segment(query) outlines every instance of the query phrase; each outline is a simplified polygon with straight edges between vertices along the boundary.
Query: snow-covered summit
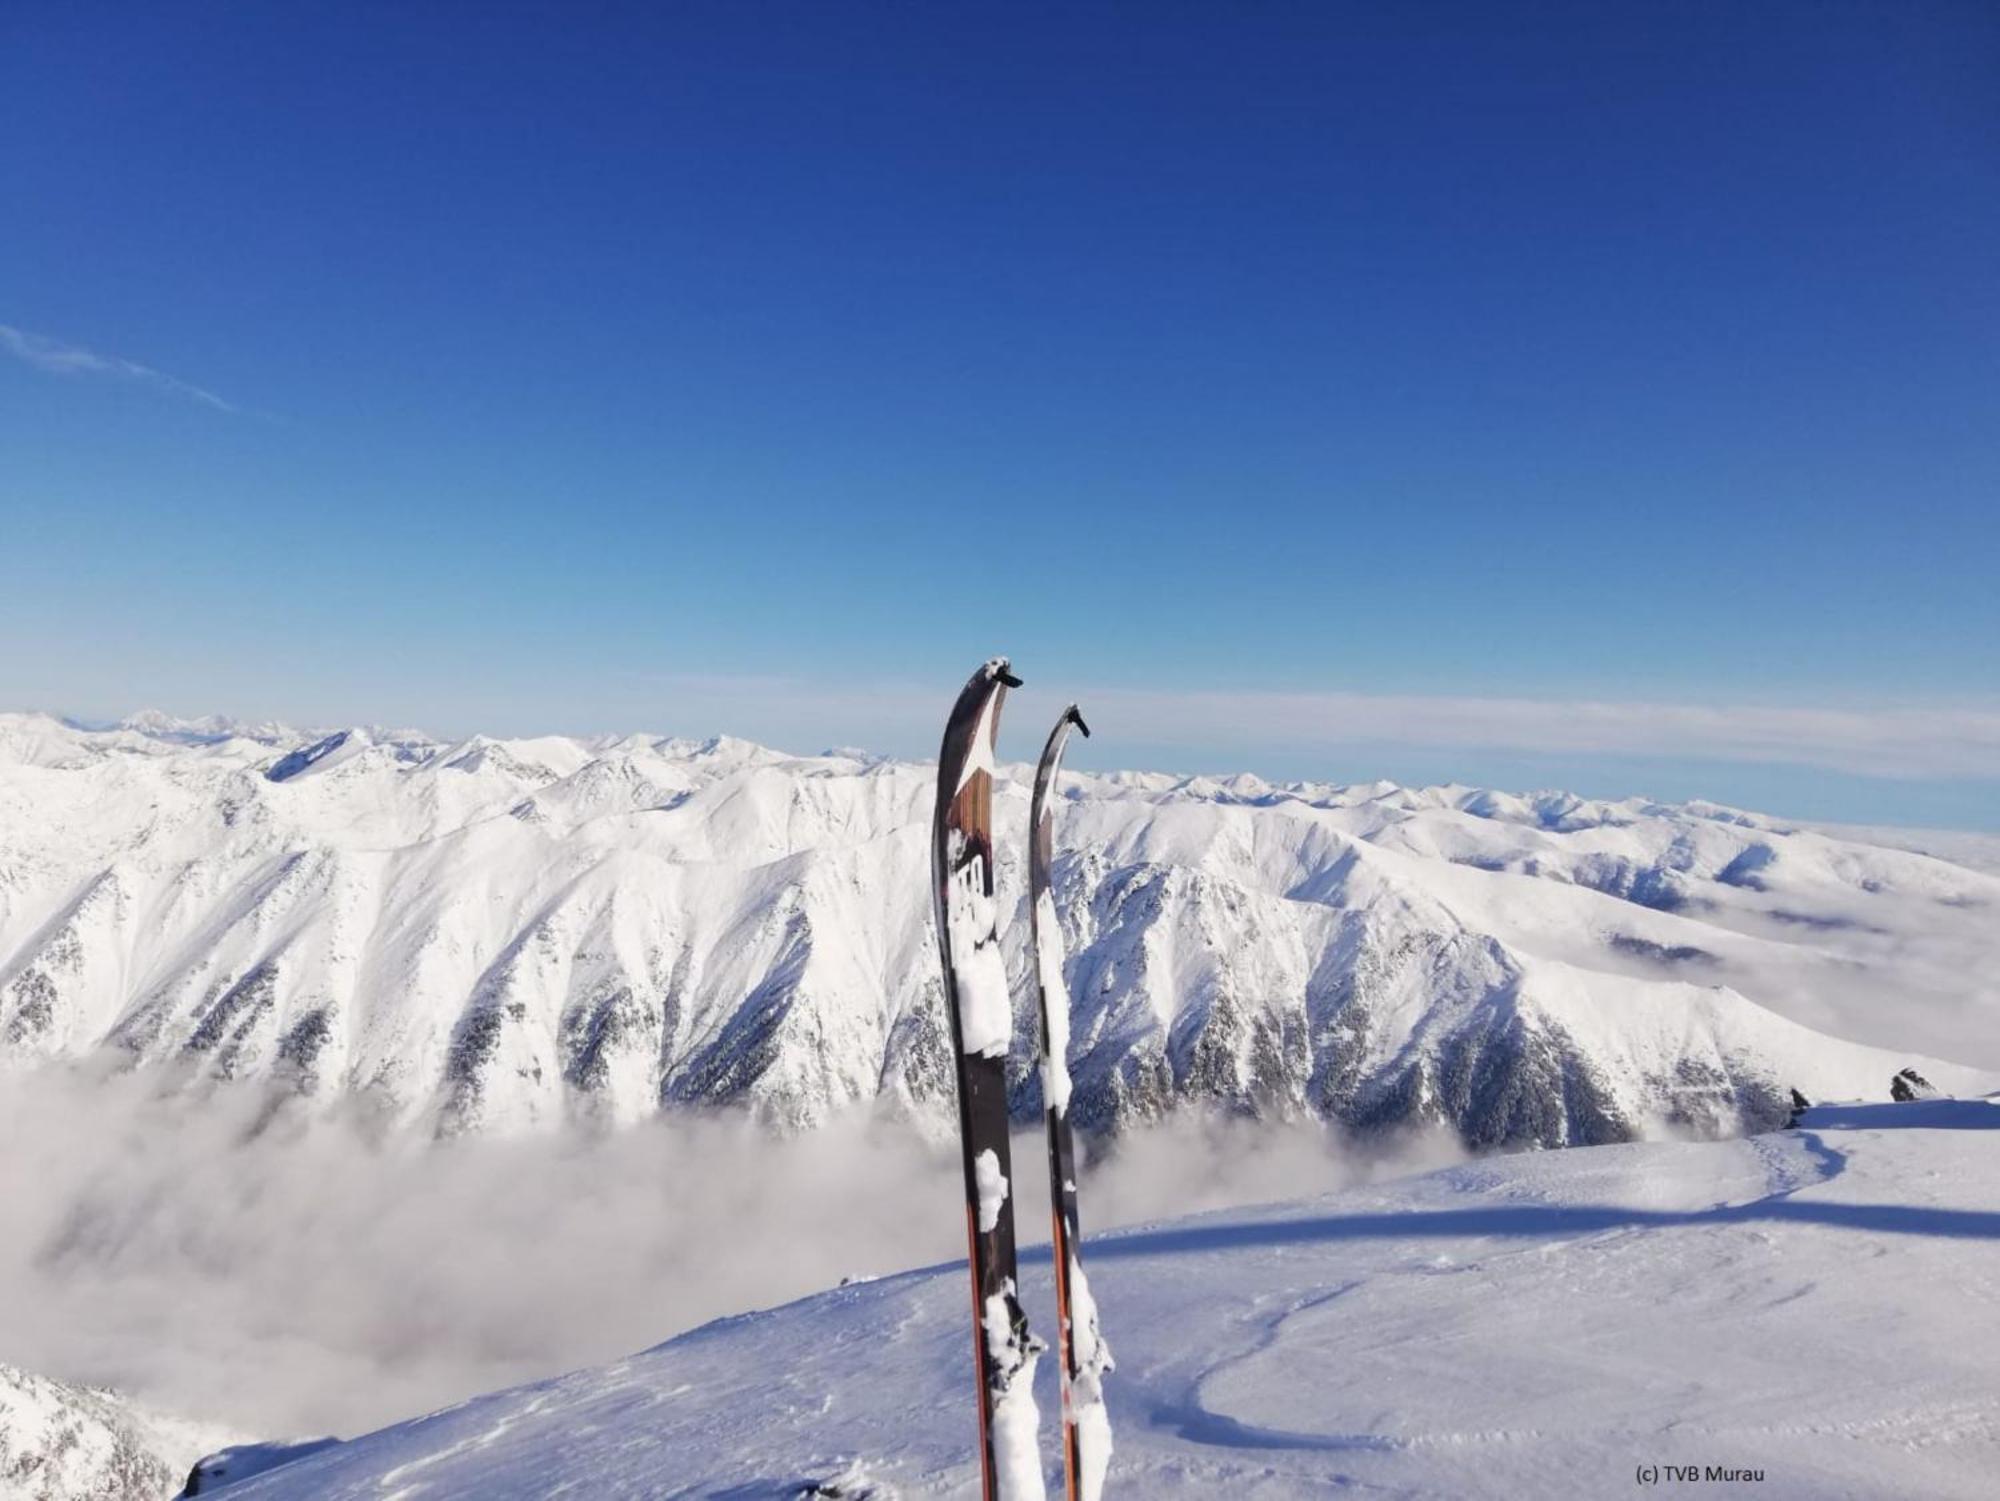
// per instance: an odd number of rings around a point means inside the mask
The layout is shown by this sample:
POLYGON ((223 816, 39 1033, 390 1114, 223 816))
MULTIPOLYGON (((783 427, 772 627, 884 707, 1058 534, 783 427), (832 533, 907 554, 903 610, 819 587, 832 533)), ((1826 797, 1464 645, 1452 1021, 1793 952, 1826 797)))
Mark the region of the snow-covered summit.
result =
POLYGON ((234 1436, 219 1426, 187 1421, 154 1412, 108 1389, 63 1383, 0 1363, 0 1497, 10 1501, 120 1501, 129 1498, 157 1501, 174 1493, 200 1456, 234 1436))
MULTIPOLYGON (((162 740, 192 745, 219 743, 236 737, 268 745, 282 745, 297 739, 303 732, 275 720, 245 721, 218 714, 211 714, 192 719, 178 717, 157 709, 145 709, 122 719, 113 727, 162 740)), ((70 720, 75 728, 88 729, 88 725, 70 720)))
MULTIPOLYGON (((102 1053, 186 1081, 247 1078, 313 1101, 360 1096, 416 1131, 520 1130, 729 1103, 795 1128, 868 1101, 942 1122, 951 1080, 927 898, 931 768, 851 755, 793 756, 738 740, 647 737, 430 740, 362 729, 215 740, 171 728, 83 730, 43 715, 0 715, 0 1061, 26 1067, 102 1053)), ((1719 1134, 1782 1120, 1793 1086, 1815 1097, 1881 1096, 1904 1064, 1961 1091, 2000 1062, 2000 879, 1990 870, 1725 809, 1456 787, 1343 786, 1122 772, 1068 777, 1059 810, 1056 900, 1076 1008, 1071 1063, 1077 1120, 1106 1128, 1194 1104, 1240 1114, 1331 1118, 1363 1129, 1443 1119, 1476 1144, 1552 1145, 1619 1140, 1672 1128, 1719 1134)), ((1024 767, 1000 768, 1001 898, 1019 903, 1029 786, 1024 767)), ((1023 1011, 1016 1108, 1038 1108, 1023 1011)), ((1009 923, 1008 963, 1025 998, 1024 919, 1009 923)))

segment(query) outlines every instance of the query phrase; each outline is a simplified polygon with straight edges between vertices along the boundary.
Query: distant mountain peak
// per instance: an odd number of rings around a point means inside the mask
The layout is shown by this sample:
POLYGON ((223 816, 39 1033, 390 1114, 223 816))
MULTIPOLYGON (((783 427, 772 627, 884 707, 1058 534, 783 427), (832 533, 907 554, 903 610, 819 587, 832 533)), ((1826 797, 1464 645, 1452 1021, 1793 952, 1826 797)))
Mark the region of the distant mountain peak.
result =
POLYGON ((0 1364, 0 1480, 9 1495, 34 1496, 39 1501, 92 1501, 104 1497, 167 1496, 180 1487, 195 1459, 236 1436, 220 1426, 194 1423, 156 1413, 107 1388, 66 1383, 0 1364))
MULTIPOLYGON (((354 726, 271 745, 186 722, 87 732, 35 715, 0 718, 0 1061, 67 1059, 106 1049, 192 1077, 249 1079, 313 1102, 363 1094, 420 1133, 524 1129, 733 1104, 795 1129, 863 1103, 945 1124, 950 1076, 928 902, 933 767, 872 757, 789 755, 737 739, 467 737, 451 745, 354 726)), ((1677 1130, 1720 1134, 1785 1118, 1791 1094, 1878 1096, 1905 1063, 1956 1093, 1972 1081, 1956 1061, 2000 1061, 2000 1022, 1981 987, 2000 967, 2000 876, 1968 865, 1704 808, 1459 787, 1353 786, 1129 772, 1063 778, 1055 896, 1076 1004, 1073 1112, 1084 1126, 1111 1131, 1182 1108, 1335 1120, 1362 1129, 1441 1121, 1475 1144, 1563 1145, 1677 1130)), ((1018 919, 1028 769, 999 769, 1000 895, 1018 919)), ((1025 1002, 1013 1105, 1028 1119, 1039 1107, 1025 1002)), ((1024 923, 1007 924, 1010 973, 1025 987, 1024 923)))
POLYGON ((302 732, 275 720, 245 721, 218 714, 210 714, 191 719, 175 716, 158 709, 143 709, 118 721, 116 728, 162 740, 185 744, 209 744, 240 738, 267 744, 280 744, 299 738, 302 732))

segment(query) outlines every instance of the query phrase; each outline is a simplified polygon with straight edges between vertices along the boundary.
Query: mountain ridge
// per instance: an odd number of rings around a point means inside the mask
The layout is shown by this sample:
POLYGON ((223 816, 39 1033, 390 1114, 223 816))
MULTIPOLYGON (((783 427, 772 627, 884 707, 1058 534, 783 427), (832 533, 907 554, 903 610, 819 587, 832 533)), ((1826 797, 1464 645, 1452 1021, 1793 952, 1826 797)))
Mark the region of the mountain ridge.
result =
MULTIPOLYGON (((725 737, 468 738, 449 743, 356 729, 208 739, 182 721, 88 731, 42 716, 0 716, 0 1061, 28 1067, 103 1056, 200 1080, 251 1079, 306 1102, 361 1097, 405 1128, 437 1134, 630 1122, 661 1109, 744 1107, 789 1130, 869 1102, 942 1128, 951 1077, 927 911, 929 768, 848 754, 794 756, 725 737)), ((1721 1135, 1782 1121, 1790 1092, 1880 1098, 1903 1063, 1969 1088, 2000 1055, 1992 873, 1717 806, 1375 783, 1357 787, 1127 772, 1067 777, 1059 811, 1056 901, 1077 1009, 1071 1060, 1078 1122, 1103 1131, 1191 1106, 1376 1129, 1446 1122, 1475 1146, 1569 1145, 1679 1130, 1721 1135)), ((998 779, 1003 901, 1022 901, 1026 772, 1009 764, 998 779)), ((1016 1109, 1025 1120, 1039 1107, 1026 1007, 1017 1005, 1016 1109)), ((1017 1002, 1028 994, 1020 913, 1006 952, 1017 1002)))
POLYGON ((152 1410, 111 1389, 63 1382, 0 1363, 0 1495, 35 1501, 95 1501, 99 1498, 165 1497, 180 1486, 196 1459, 237 1436, 224 1425, 192 1421, 152 1410))

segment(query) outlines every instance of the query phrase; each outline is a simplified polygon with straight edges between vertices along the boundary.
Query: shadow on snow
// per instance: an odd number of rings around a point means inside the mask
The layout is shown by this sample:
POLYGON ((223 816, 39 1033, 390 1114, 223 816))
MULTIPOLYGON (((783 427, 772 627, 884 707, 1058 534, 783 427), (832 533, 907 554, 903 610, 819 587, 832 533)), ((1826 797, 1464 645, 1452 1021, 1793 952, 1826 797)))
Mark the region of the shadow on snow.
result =
MULTIPOLYGON (((1361 1240, 1512 1236, 1543 1237, 1631 1228, 1705 1226, 1760 1222, 1817 1225, 1876 1233, 1960 1239, 2000 1239, 2000 1212, 1895 1205, 1830 1203, 1795 1199, 1797 1187, 1745 1203, 1688 1211, 1665 1211, 1606 1205, 1500 1205, 1425 1212, 1337 1215, 1257 1223, 1217 1223, 1115 1233, 1091 1240, 1087 1253, 1090 1262, 1207 1250, 1361 1240)), ((1980 1099, 1816 1107, 1803 1117, 1808 1126, 1829 1130, 1926 1129, 2000 1129, 2000 1102, 1980 1099)), ((1847 1158, 1812 1129, 1797 1133, 1824 1171, 1821 1179, 1804 1187, 1817 1187, 1841 1174, 1847 1158)))

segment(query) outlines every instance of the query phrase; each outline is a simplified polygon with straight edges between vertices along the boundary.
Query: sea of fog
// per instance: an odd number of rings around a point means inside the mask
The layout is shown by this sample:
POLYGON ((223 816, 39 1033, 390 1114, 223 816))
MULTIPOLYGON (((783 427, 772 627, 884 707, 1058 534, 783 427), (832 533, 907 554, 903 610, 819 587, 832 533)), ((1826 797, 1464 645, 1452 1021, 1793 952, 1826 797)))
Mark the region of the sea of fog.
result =
MULTIPOLYGON (((156 1406, 265 1437, 356 1433, 491 1389, 630 1354, 719 1315, 780 1303, 840 1282, 963 1257, 963 1220, 956 1153, 902 1122, 849 1118, 805 1135, 779 1139, 739 1117, 664 1120, 618 1133, 436 1143, 386 1131, 366 1116, 272 1112, 262 1092, 172 1093, 157 1076, 53 1072, 5 1077, 0 1098, 0 1360, 57 1378, 116 1386, 156 1406)), ((1133 1133, 1087 1166, 1081 1186, 1085 1232, 1204 1209, 1304 1196, 1449 1161, 1456 1149, 1433 1136, 1357 1148, 1324 1128, 1186 1120, 1133 1133)), ((1046 1225, 1046 1161, 1040 1133, 1016 1138, 1015 1189, 1026 1236, 1046 1225)))

